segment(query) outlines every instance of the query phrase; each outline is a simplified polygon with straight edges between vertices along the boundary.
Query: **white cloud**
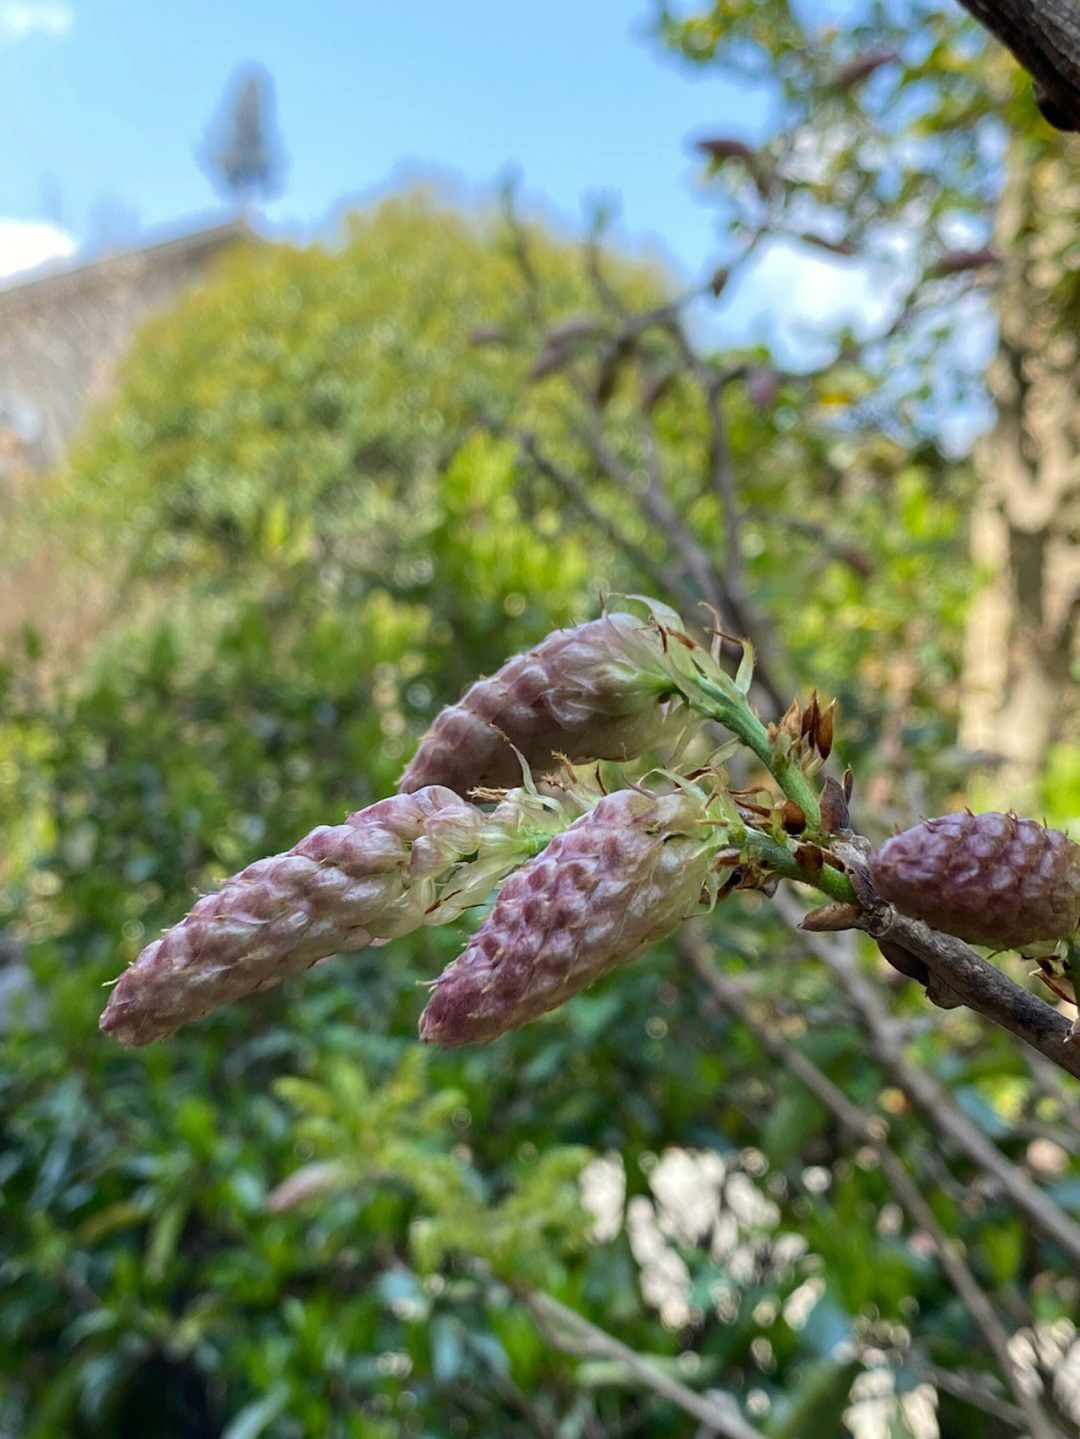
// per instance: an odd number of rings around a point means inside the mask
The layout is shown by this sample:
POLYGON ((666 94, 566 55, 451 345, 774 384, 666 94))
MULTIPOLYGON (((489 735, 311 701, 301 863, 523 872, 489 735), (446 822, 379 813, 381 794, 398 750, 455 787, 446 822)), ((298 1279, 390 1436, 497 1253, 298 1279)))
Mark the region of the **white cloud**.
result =
POLYGON ((49 223, 0 218, 0 284, 6 278, 49 262, 70 257, 77 250, 77 242, 70 234, 49 223))
POLYGON ((781 363, 797 367, 822 362, 833 348, 826 337, 836 326, 847 325, 861 337, 880 327, 895 311, 910 274, 899 250, 891 267, 856 258, 835 258, 803 244, 777 239, 764 245, 726 300, 721 323, 729 340, 746 341, 769 338, 781 363))
POLYGON ((69 33, 75 22, 74 9, 58 0, 0 0, 0 39, 15 42, 35 34, 43 35, 53 38, 62 38, 69 33))

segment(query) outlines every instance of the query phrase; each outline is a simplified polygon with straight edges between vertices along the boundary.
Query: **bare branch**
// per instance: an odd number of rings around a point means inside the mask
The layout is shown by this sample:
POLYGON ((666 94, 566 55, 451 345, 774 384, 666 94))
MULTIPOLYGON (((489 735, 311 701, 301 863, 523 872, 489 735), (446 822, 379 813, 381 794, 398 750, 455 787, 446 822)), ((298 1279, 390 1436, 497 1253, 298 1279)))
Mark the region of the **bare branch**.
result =
POLYGON ((978 1377, 960 1371, 950 1370, 932 1365, 921 1365, 920 1371, 927 1381, 936 1388, 1020 1430, 1024 1424, 1024 1416, 1019 1408, 993 1395, 978 1377))
POLYGON ((1008 1384, 1033 1439, 1063 1439, 1058 1429, 1046 1418, 1033 1396, 1029 1394, 1008 1351, 1009 1336, 964 1258, 961 1244, 942 1229, 929 1203, 886 1140, 887 1126, 882 1118, 872 1115, 850 1101, 806 1055, 784 1038, 776 1027, 764 1022, 736 982, 723 975, 717 967, 701 924, 696 922, 685 925, 678 942, 692 968, 719 1001, 753 1032, 758 1041, 809 1089, 851 1135, 874 1150, 898 1200, 912 1223, 930 1239, 941 1267, 963 1303, 1008 1384))
POLYGON ((489 417, 481 416, 481 423, 493 433, 514 438, 523 453, 543 476, 557 487, 587 521, 615 547, 620 550, 646 574, 660 591, 687 604, 691 604, 698 598, 676 571, 657 562, 613 520, 593 504, 586 487, 573 473, 560 465, 542 450, 534 434, 528 431, 511 429, 489 417))
POLYGON ((786 708, 785 688, 772 673, 765 658, 767 643, 707 552, 682 518, 666 491, 655 458, 649 474, 643 478, 631 471, 607 443, 597 426, 588 438, 594 460, 601 472, 636 499, 646 517, 666 535, 676 552, 681 555, 688 571, 699 588, 700 596, 720 614, 726 627, 739 637, 749 639, 757 653, 755 680, 778 715, 786 708))
POLYGON ((699 1421, 707 1433, 726 1439, 763 1439, 761 1432, 742 1418, 733 1398, 725 1395, 717 1397, 701 1395, 674 1379, 648 1357, 639 1353, 547 1294, 515 1284, 515 1291, 530 1310, 551 1342, 566 1352, 605 1358, 620 1362, 643 1384, 699 1421))
MULTIPOLYGON (((860 970, 850 947, 837 942, 835 937, 799 931, 811 952, 827 966, 844 990, 864 1026, 875 1058, 905 1095, 957 1149, 995 1179, 1019 1211, 1025 1214, 1039 1230, 1055 1240, 1073 1258, 1080 1262, 1080 1225, 1038 1188, 1020 1166, 1014 1165, 958 1105, 952 1095, 928 1071, 911 1066, 903 1056, 903 1027, 888 1012, 877 989, 860 970)), ((778 893, 773 902, 786 921, 797 929, 802 912, 793 895, 778 893)))

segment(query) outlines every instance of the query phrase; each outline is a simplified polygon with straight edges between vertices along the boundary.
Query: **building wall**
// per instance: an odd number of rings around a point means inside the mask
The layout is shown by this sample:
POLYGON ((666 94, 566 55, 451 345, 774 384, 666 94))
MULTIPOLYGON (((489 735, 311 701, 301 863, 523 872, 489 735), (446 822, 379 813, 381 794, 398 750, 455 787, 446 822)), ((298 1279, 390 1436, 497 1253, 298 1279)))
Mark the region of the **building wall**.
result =
POLYGON ((209 264, 225 248, 251 235, 242 219, 128 252, 112 255, 83 265, 59 270, 0 288, 0 483, 11 483, 58 463, 77 432, 87 408, 109 395, 118 363, 141 324, 152 315, 169 307, 204 274, 209 264))

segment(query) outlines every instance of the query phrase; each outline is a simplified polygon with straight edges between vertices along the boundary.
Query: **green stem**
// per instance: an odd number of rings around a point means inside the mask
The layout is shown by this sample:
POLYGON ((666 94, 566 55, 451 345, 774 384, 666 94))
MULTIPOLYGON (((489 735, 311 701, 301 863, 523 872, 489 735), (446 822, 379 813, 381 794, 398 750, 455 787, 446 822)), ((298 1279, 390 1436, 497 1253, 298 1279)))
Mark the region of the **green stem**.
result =
POLYGON ((744 847, 762 857, 773 871, 787 877, 813 886, 833 900, 844 903, 859 904, 858 897, 848 876, 826 864, 819 870, 811 871, 801 865, 787 845, 762 832, 748 827, 740 848, 744 847))
POLYGON ((798 763, 779 753, 765 726, 738 690, 731 696, 702 675, 694 687, 698 694, 684 694, 691 705, 729 730, 749 748, 771 772, 785 795, 799 805, 806 819, 808 832, 813 833, 820 831, 820 809, 817 795, 798 763))

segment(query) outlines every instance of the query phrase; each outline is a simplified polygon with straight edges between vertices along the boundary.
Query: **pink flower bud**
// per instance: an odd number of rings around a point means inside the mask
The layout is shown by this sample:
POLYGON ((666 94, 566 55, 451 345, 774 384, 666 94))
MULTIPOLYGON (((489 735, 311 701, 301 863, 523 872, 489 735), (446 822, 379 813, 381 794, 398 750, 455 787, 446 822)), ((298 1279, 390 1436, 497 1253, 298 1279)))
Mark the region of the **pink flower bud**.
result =
POLYGON ((444 709, 434 721, 398 785, 406 793, 428 784, 444 784, 464 795, 478 787, 509 788, 521 782, 521 763, 515 748, 537 773, 553 769, 560 754, 572 761, 592 759, 630 760, 656 745, 668 716, 665 701, 677 688, 667 668, 664 636, 658 625, 616 612, 572 629, 553 632, 532 650, 509 660, 497 673, 474 684, 457 704, 444 709))
POLYGON ((632 788, 609 795, 553 839, 542 853, 507 879, 488 918, 463 953, 439 978, 420 1022, 421 1039, 446 1045, 488 1041, 555 1008, 617 965, 635 958, 647 945, 666 936, 701 905, 717 833, 707 820, 704 798, 680 790, 661 798, 632 788))
POLYGON ((476 847, 486 816, 446 788, 432 787, 381 801, 351 815, 343 825, 317 827, 288 852, 259 860, 228 880, 220 890, 199 900, 184 920, 146 947, 117 983, 99 1025, 126 1045, 144 1044, 254 990, 271 985, 333 953, 362 949, 376 940, 386 940, 419 928, 436 897, 435 878, 476 847))
POLYGON ((1080 922, 1080 847, 1060 832, 1010 814, 991 812, 975 815, 965 812, 929 820, 887 840, 870 859, 871 874, 878 893, 906 914, 965 941, 1004 949, 1057 940, 1075 930, 1080 922))

